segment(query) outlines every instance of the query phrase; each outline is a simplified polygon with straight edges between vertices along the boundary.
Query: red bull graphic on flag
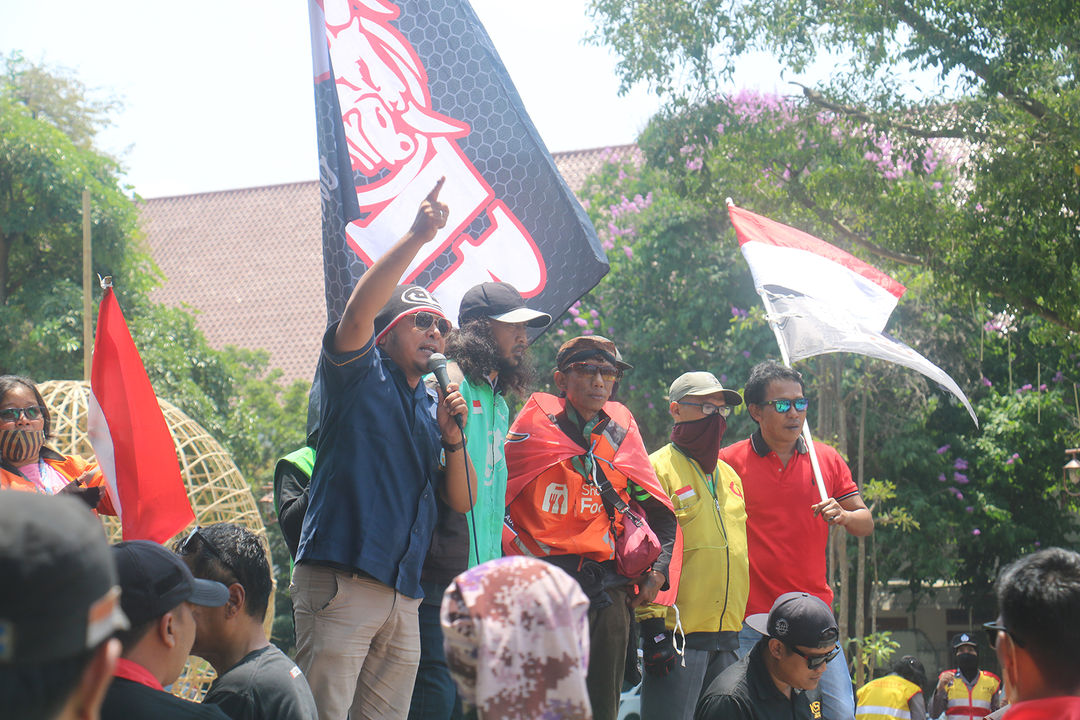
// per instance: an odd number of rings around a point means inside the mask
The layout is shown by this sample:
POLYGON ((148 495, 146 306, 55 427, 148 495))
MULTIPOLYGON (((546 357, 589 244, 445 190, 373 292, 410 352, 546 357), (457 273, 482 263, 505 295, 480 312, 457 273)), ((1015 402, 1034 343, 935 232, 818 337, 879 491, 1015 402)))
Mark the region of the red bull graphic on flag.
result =
POLYGON ((441 176, 447 179, 439 198, 451 208, 449 222, 410 264, 402 281, 419 283, 433 292, 453 319, 465 291, 479 283, 494 280, 512 283, 533 306, 556 317, 603 278, 608 266, 591 222, 561 177, 522 104, 488 36, 466 0, 418 0, 396 4, 383 0, 309 0, 317 109, 327 321, 337 320, 358 277, 409 228, 419 204, 441 176))

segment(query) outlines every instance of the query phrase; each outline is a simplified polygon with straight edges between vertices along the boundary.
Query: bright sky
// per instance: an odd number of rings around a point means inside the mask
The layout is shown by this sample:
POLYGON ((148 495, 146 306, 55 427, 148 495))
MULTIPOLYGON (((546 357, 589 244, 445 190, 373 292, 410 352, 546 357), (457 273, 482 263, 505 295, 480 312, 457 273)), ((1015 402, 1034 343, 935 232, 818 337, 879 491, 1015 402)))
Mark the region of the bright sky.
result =
MULTIPOLYGON (((307 4, 304 0, 192 0, 165 4, 154 0, 0 0, 0 54, 21 51, 29 60, 67 67, 102 97, 116 96, 125 104, 99 145, 121 157, 136 192, 147 198, 316 179, 317 158, 307 4)), ((474 8, 493 40, 538 130, 551 152, 632 143, 660 102, 641 89, 619 98, 614 57, 606 51, 581 43, 589 28, 582 0, 471 0, 474 8)), ((757 57, 736 79, 737 85, 791 91, 781 80, 776 62, 757 57)))

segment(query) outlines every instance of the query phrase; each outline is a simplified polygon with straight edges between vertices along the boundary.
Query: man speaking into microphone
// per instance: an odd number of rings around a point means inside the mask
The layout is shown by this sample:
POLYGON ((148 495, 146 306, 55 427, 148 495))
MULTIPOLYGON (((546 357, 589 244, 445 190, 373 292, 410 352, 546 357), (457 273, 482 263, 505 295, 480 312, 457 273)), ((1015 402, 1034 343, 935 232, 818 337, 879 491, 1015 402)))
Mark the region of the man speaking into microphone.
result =
POLYGON ((443 351, 451 325, 438 303, 422 286, 397 284, 420 249, 446 224, 448 208, 438 200, 442 179, 422 203, 410 230, 365 272, 350 295, 340 320, 326 328, 318 370, 322 402, 318 446, 292 585, 297 642, 297 660, 312 689, 321 720, 406 717, 419 657, 418 606, 422 597, 420 577, 436 517, 436 492, 454 511, 468 512, 474 500, 467 483, 467 464, 462 429, 454 418, 465 414, 466 404, 454 383, 437 395, 422 382, 432 355, 443 351))

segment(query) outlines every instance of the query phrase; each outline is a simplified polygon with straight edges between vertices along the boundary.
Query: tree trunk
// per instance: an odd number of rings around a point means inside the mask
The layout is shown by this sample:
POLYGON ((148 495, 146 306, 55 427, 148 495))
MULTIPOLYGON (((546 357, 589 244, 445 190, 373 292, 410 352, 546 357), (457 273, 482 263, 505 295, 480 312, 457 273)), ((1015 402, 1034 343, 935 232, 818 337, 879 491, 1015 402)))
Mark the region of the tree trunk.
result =
POLYGON ((0 235, 0 305, 6 304, 8 293, 8 269, 11 244, 15 241, 13 236, 0 235))

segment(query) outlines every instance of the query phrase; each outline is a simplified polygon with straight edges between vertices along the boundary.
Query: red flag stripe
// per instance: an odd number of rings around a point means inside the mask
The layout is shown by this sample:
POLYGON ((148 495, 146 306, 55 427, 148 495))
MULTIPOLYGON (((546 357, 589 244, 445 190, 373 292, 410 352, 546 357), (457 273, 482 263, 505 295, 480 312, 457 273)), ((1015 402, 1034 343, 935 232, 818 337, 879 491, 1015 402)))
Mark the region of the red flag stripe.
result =
POLYGON ((769 219, 733 205, 729 205, 729 214, 737 235, 740 246, 753 242, 801 250, 818 255, 838 264, 876 284, 898 299, 906 290, 905 286, 886 274, 843 250, 795 228, 769 219))
POLYGON ((124 540, 141 539, 165 542, 195 519, 182 478, 173 440, 142 362, 111 288, 106 288, 100 307, 91 374, 92 399, 88 434, 107 480, 107 488, 121 521, 124 540))

